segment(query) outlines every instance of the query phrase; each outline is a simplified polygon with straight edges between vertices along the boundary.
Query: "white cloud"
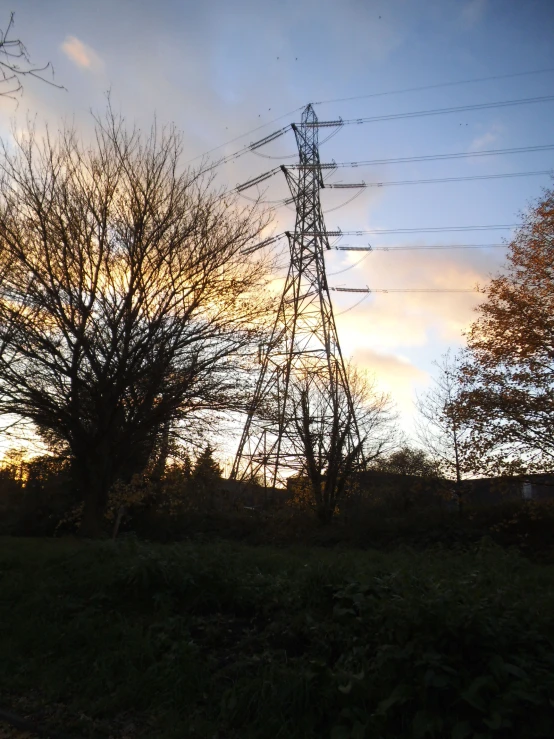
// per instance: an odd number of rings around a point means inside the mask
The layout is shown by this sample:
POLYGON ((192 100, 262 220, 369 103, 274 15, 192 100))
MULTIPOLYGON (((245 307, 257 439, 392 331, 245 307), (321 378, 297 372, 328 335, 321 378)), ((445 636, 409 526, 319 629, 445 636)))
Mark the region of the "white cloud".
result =
POLYGON ((408 418, 413 412, 413 406, 415 389, 422 383, 426 383, 429 378, 428 374, 411 363, 392 354, 382 354, 367 348, 354 352, 353 359, 357 365, 367 370, 374 375, 378 390, 389 393, 401 413, 408 418))
POLYGON ((484 150, 486 149, 498 141, 500 135, 503 131, 503 127, 495 123, 490 129, 490 130, 481 135, 474 138, 469 146, 469 151, 474 152, 484 150))
MULTIPOLYGON (((436 294, 418 293, 394 294, 373 294, 357 308, 337 318, 340 334, 347 346, 372 347, 382 352, 427 346, 436 336, 451 342, 462 342, 462 332, 474 318, 474 307, 484 299, 481 293, 466 293, 436 294)), ((500 254, 441 252, 406 251, 397 253, 374 252, 357 267, 344 275, 344 284, 355 287, 387 288, 473 289, 476 284, 486 284, 500 254)), ((330 279, 330 285, 339 285, 343 275, 330 279)), ((344 297, 337 312, 349 305, 344 297)), ((358 296, 350 296, 353 304, 358 296)))
POLYGON ((469 0, 462 9, 460 17, 463 25, 467 28, 473 27, 481 21, 486 11, 488 0, 469 0))
POLYGON ((97 70, 103 68, 103 62, 97 53, 89 46, 85 44, 75 36, 67 36, 61 47, 61 48, 71 61, 72 61, 79 67, 91 70, 97 70))

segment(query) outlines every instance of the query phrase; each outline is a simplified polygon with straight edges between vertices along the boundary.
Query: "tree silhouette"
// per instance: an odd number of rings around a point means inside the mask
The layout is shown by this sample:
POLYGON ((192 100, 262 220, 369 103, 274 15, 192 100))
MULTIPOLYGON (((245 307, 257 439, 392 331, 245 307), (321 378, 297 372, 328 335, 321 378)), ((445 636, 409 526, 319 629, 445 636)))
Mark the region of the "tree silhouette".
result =
POLYGON ((148 135, 126 130, 124 120, 108 110, 104 119, 97 119, 95 144, 87 149, 68 128, 55 140, 48 134, 42 141, 32 132, 18 140, 16 151, 4 149, 0 164, 0 252, 6 268, 0 288, 0 410, 29 420, 44 438, 67 446, 75 480, 84 501, 81 534, 100 536, 108 492, 115 481, 126 482, 146 468, 155 450, 163 450, 166 425, 190 435, 197 424, 212 425, 207 411, 240 407, 241 372, 260 337, 260 323, 269 305, 263 294, 268 264, 264 257, 244 259, 240 251, 257 239, 269 218, 256 205, 244 207, 211 191, 211 180, 201 173, 179 168, 182 140, 174 128, 152 129, 148 135))
POLYGON ((408 446, 405 446, 377 460, 371 467, 377 471, 406 476, 411 476, 427 478, 437 478, 440 474, 440 467, 424 450, 412 448, 408 446))
POLYGON ((421 449, 413 448, 409 446, 403 446, 377 459, 372 465, 372 469, 378 472, 399 476, 388 483, 384 482, 379 482, 380 487, 393 497, 398 494, 402 502, 403 509, 407 510, 416 502, 421 493, 429 487, 429 482, 439 480, 441 471, 438 462, 421 449), (416 483, 413 478, 420 478, 416 483))
POLYGON ((459 413, 459 399, 461 388, 459 375, 461 358, 452 356, 449 349, 438 362, 434 362, 438 372, 430 389, 416 400, 419 413, 417 432, 420 441, 445 476, 454 481, 454 495, 461 513, 463 502, 463 488, 461 484, 464 477, 472 472, 475 466, 469 426, 467 420, 459 413))
POLYGON ((393 424, 396 418, 389 395, 378 392, 373 381, 364 373, 350 364, 347 368, 353 415, 343 388, 333 400, 332 413, 329 413, 329 391, 326 372, 315 369, 291 379, 290 389, 292 412, 287 434, 295 449, 300 480, 306 480, 309 488, 308 496, 319 520, 323 523, 329 522, 334 516, 338 503, 346 494, 348 485, 355 473, 365 469, 368 463, 377 458, 389 449, 394 438, 393 424), (347 438, 354 428, 355 423, 359 431, 359 444, 347 449, 347 438))

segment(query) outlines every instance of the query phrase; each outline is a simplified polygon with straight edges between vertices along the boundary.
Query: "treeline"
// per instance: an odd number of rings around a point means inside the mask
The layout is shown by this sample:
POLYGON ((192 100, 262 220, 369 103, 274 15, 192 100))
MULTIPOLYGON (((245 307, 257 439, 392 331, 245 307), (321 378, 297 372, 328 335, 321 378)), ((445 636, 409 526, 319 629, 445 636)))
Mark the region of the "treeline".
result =
MULTIPOLYGON (((70 127, 41 138, 33 128, 0 151, 0 413, 6 430, 26 426, 45 446, 49 454, 29 463, 23 486, 28 497, 37 492, 37 511, 54 477, 66 491, 83 537, 105 536, 107 518, 125 506, 124 497, 162 498, 170 508, 174 489, 193 491, 184 450, 202 449, 215 432, 248 408, 259 369, 256 359, 276 311, 269 287, 276 266, 271 250, 253 250, 271 222, 271 213, 255 202, 243 207, 235 196, 214 191, 210 166, 191 169, 181 165, 182 139, 174 127, 153 127, 145 136, 109 110, 96 120, 95 141, 87 147, 70 127)), ((526 214, 508 250, 508 267, 483 290, 484 300, 467 335, 467 349, 456 357, 444 356, 432 390, 420 399, 422 453, 433 475, 451 479, 459 497, 461 480, 470 476, 547 471, 553 467, 554 279, 551 254, 554 235, 554 191, 548 189, 526 214)), ((392 402, 361 371, 348 367, 350 389, 333 399, 329 425, 329 397, 325 377, 309 372, 290 380, 291 417, 287 419, 288 444, 294 450, 296 476, 309 482, 304 502, 325 523, 337 515, 359 472, 388 464, 401 445, 392 402), (359 444, 347 450, 344 443, 356 423, 359 444)), ((269 419, 276 414, 276 398, 266 397, 262 411, 269 419)), ((214 492, 206 481, 202 494, 204 501, 214 492)))

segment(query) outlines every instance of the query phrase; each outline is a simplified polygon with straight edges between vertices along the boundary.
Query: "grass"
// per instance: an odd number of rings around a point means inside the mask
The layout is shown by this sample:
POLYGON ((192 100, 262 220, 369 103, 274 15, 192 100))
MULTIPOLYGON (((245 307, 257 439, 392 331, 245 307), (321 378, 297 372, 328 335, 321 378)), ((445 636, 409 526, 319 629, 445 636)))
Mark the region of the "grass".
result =
POLYGON ((221 542, 184 542, 172 545, 145 543, 132 538, 116 542, 81 542, 75 539, 25 539, 0 537, 0 708, 29 716, 63 732, 86 737, 193 737, 247 739, 256 737, 394 739, 428 737, 517 739, 554 736, 554 566, 532 563, 485 540, 468 552, 408 550, 392 552, 322 550, 300 546, 283 549, 221 542))

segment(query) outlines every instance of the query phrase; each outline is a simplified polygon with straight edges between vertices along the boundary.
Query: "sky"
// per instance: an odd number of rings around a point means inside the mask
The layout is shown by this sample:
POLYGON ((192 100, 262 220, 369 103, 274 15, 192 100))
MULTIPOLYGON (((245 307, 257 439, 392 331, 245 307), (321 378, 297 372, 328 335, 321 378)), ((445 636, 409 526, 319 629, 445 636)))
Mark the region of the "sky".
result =
MULTIPOLYGON (((185 0, 94 0, 13 0, 0 8, 0 28, 15 11, 15 35, 23 40, 34 62, 52 61, 61 90, 30 79, 18 103, 0 97, 0 137, 9 139, 12 126, 24 131, 28 119, 54 127, 72 121, 86 137, 93 127, 91 112, 103 112, 108 89, 113 105, 132 124, 149 128, 155 115, 159 123, 175 123, 184 135, 185 157, 194 167, 207 150, 215 160, 298 120, 303 107, 312 102, 319 120, 351 119, 554 95, 554 2, 550 0, 336 0, 212 0, 202 3, 185 0), (551 71, 455 85, 449 83, 547 69, 551 71)), ((341 244, 387 246, 503 243, 514 229, 447 231, 451 227, 517 224, 520 214, 553 181, 546 175, 455 182, 369 187, 351 202, 340 207, 356 191, 324 190, 321 196, 329 230, 423 229, 419 231, 343 238, 341 244)), ((482 295, 474 293, 393 293, 369 295, 361 304, 359 294, 332 294, 342 353, 375 374, 378 385, 396 400, 406 434, 413 432, 414 398, 432 383, 435 362, 448 349, 459 350, 482 295)), ((554 144, 554 101, 344 126, 321 147, 321 161, 349 162, 554 144)), ((469 250, 421 251, 327 252, 326 261, 330 285, 347 287, 463 289, 483 285, 503 266, 505 249, 495 247, 469 250)), ((437 161, 380 164, 335 171, 329 181, 366 183, 516 173, 554 168, 554 150, 437 161)), ((266 147, 218 168, 216 186, 233 187, 278 165, 294 162, 295 142, 291 131, 266 147)), ((274 233, 294 228, 294 210, 279 208, 275 216, 274 233)), ((280 199, 289 196, 283 176, 267 181, 267 199, 280 199)))

